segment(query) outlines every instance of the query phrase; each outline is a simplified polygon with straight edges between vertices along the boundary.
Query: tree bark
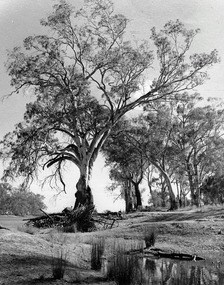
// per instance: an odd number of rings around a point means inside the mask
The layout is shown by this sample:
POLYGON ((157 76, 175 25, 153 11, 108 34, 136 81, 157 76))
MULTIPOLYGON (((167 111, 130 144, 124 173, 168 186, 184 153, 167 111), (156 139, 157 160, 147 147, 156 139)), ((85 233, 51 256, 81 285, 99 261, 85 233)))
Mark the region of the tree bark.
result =
POLYGON ((197 179, 195 179, 195 175, 192 169, 192 167, 190 163, 187 163, 187 171, 190 188, 191 196, 191 205, 197 206, 197 208, 200 204, 200 201, 199 188, 197 184, 197 179))
POLYGON ((139 188, 139 183, 134 182, 133 180, 132 183, 134 185, 136 200, 136 208, 139 209, 137 208, 142 207, 142 203, 141 194, 139 188))
POLYGON ((131 184, 129 180, 127 179, 126 179, 124 187, 125 197, 125 209, 126 213, 131 213, 129 212, 133 211, 133 207, 132 194, 131 184))
POLYGON ((75 194, 76 199, 75 203, 74 208, 75 209, 81 206, 86 205, 86 206, 93 205, 94 203, 93 198, 92 191, 89 185, 89 182, 88 175, 85 175, 81 174, 79 179, 76 185, 77 191, 75 194))
POLYGON ((162 174, 160 173, 161 189, 161 201, 162 199, 161 205, 162 207, 166 207, 166 187, 164 178, 162 174))

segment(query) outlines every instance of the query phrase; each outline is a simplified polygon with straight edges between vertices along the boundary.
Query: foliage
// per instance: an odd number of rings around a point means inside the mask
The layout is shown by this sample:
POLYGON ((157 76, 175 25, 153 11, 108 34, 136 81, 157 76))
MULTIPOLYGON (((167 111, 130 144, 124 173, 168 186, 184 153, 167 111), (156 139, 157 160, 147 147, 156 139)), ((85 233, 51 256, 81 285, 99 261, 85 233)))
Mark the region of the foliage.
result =
POLYGON ((142 206, 141 195, 140 191, 139 186, 143 179, 144 172, 148 165, 148 162, 144 158, 143 154, 132 140, 130 140, 130 133, 134 131, 135 133, 135 130, 132 125, 132 121, 122 120, 113 129, 109 137, 105 143, 102 149, 106 161, 106 165, 110 167, 110 179, 114 182, 116 182, 121 186, 122 194, 126 201, 129 197, 133 196, 136 201, 135 207, 142 206), (130 185, 129 190, 127 186, 127 185, 130 185))
POLYGON ((185 181, 180 178, 184 176, 187 177, 191 195, 192 203, 196 205, 200 205, 200 198, 199 187, 207 174, 221 170, 223 166, 223 154, 224 142, 222 138, 224 114, 223 105, 217 102, 214 104, 209 100, 200 106, 202 99, 198 94, 190 95, 184 94, 179 102, 177 99, 176 108, 176 114, 173 125, 174 127, 174 131, 171 138, 177 149, 177 153, 176 158, 173 164, 175 166, 174 170, 176 173, 176 177, 184 182, 185 181))
POLYGON ((204 203, 205 204, 223 204, 224 202, 224 175, 220 175, 214 174, 209 176, 205 179, 200 187, 200 191, 202 196, 202 200, 204 203))
POLYGON ((122 182, 135 175, 139 177, 143 172, 146 176, 153 204, 157 206, 161 199, 163 207, 165 205, 168 194, 171 207, 178 202, 180 206, 186 203, 186 196, 190 191, 192 204, 199 205, 200 201, 200 185, 208 174, 213 174, 222 175, 224 162, 223 152, 224 148, 223 132, 224 110, 222 101, 213 99, 203 100, 197 93, 193 94, 184 93, 174 98, 170 101, 164 100, 153 102, 145 107, 145 112, 137 117, 122 124, 118 124, 107 141, 103 148, 106 157, 106 161, 111 168, 111 177, 118 182, 122 182), (176 183, 178 201, 177 201, 172 188, 176 183), (156 193, 160 187, 162 193, 156 193))
POLYGON ((101 148, 114 125, 129 111, 138 106, 194 88, 203 83, 208 77, 206 69, 218 61, 217 52, 213 51, 209 54, 196 54, 188 55, 192 42, 199 30, 187 30, 180 21, 168 22, 159 33, 153 27, 151 39, 157 51, 157 59, 154 60, 153 52, 146 41, 134 48, 130 42, 126 41, 124 36, 128 21, 123 15, 115 14, 112 3, 108 0, 86 1, 83 9, 77 11, 63 0, 54 5, 53 13, 46 19, 41 21, 41 25, 48 29, 48 35, 39 35, 27 37, 24 41, 23 48, 15 47, 8 56, 7 68, 15 94, 22 90, 34 96, 33 102, 27 104, 23 121, 17 124, 15 130, 7 134, 1 143, 0 157, 9 162, 4 172, 4 178, 24 177, 26 184, 31 181, 41 167, 51 167, 53 172, 49 177, 50 181, 61 182, 61 187, 65 191, 65 185, 62 174, 64 163, 68 162, 76 164, 80 171, 80 179, 77 184, 77 190, 82 194, 77 196, 78 204, 91 203, 87 197, 87 189, 93 164, 101 148), (159 67, 149 91, 136 98, 135 93, 140 90, 144 73, 154 65, 159 67))
POLYGON ((24 216, 25 215, 36 215, 40 213, 39 209, 45 209, 46 207, 44 203, 43 202, 44 198, 45 197, 39 194, 35 194, 26 190, 21 187, 17 188, 14 188, 10 185, 6 183, 0 183, 0 213, 3 214, 11 214, 24 216))

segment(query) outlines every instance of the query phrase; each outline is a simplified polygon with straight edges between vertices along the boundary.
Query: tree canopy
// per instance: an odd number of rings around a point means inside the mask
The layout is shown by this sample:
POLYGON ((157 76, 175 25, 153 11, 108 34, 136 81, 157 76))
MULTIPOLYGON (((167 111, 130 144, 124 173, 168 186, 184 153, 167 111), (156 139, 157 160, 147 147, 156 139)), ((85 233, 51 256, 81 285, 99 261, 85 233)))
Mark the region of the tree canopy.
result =
POLYGON ((152 28, 150 41, 145 40, 135 48, 125 37, 125 33, 129 20, 123 15, 115 13, 111 0, 88 0, 82 9, 77 10, 63 0, 54 5, 52 14, 40 22, 47 28, 47 35, 37 35, 28 37, 24 40, 23 47, 15 47, 8 55, 7 68, 14 90, 12 94, 24 90, 34 95, 34 101, 27 104, 23 121, 17 124, 14 131, 7 134, 1 143, 1 158, 9 162, 4 172, 4 179, 23 176, 26 183, 30 182, 34 176, 38 174, 39 167, 51 167, 56 181, 60 181, 63 189, 66 187, 63 178, 63 165, 67 162, 73 163, 80 169, 80 177, 77 184, 76 205, 93 203, 89 182, 92 166, 103 144, 118 121, 129 111, 142 104, 147 104, 160 98, 171 97, 182 92, 196 87, 204 82, 208 78, 207 69, 219 60, 215 49, 209 54, 190 54, 191 43, 199 31, 195 30, 187 30, 179 20, 168 22, 160 32, 152 28), (140 90, 146 71, 153 67, 157 70, 153 78, 144 78, 152 81, 149 91, 136 97, 136 92, 140 90), (157 53, 153 54, 155 48, 157 53))
POLYGON ((40 214, 40 209, 45 209, 46 207, 43 201, 44 200, 44 196, 27 191, 21 187, 16 188, 7 183, 0 183, 0 214, 4 215, 6 214, 10 214, 23 216, 28 215, 35 215, 40 214))
POLYGON ((140 184, 144 174, 146 176, 151 196, 155 196, 155 190, 153 193, 152 184, 157 190, 161 187, 161 197, 164 201, 163 205, 167 204, 167 195, 169 199, 169 209, 175 209, 180 204, 184 204, 186 196, 189 192, 189 199, 193 205, 199 206, 202 198, 203 201, 215 201, 215 196, 220 195, 223 176, 223 167, 224 163, 223 156, 224 147, 223 130, 224 115, 223 102, 210 98, 206 101, 196 93, 191 95, 184 93, 172 100, 156 101, 146 108, 144 113, 122 125, 118 124, 105 144, 103 150, 106 156, 106 161, 110 168, 110 172, 112 179, 116 182, 122 182, 122 189, 126 189, 125 199, 128 199, 127 191, 131 195, 132 192, 129 183, 124 183, 126 179, 131 181, 133 177, 137 177, 140 184), (220 193, 214 195, 214 199, 211 199, 212 192, 217 184, 220 183, 217 189, 220 193), (207 187, 208 181, 212 186, 207 187), (176 196, 174 192, 174 185, 176 189, 176 196))

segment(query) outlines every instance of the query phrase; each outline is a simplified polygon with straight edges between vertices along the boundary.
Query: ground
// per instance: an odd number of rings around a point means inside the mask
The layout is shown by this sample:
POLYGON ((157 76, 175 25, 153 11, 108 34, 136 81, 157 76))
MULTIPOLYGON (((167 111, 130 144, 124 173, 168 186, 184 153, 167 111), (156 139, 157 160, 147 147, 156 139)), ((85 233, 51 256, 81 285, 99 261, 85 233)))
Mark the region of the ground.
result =
POLYGON ((0 229, 0 285, 27 284, 73 284, 76 282, 80 284, 114 284, 105 281, 102 272, 97 272, 90 269, 90 257, 91 247, 90 245, 94 238, 102 237, 111 242, 113 240, 125 240, 125 243, 135 241, 143 242, 144 233, 155 231, 156 237, 156 247, 173 251, 197 255, 206 259, 207 264, 219 264, 223 273, 224 271, 224 207, 214 207, 186 210, 171 212, 138 212, 128 215, 124 215, 124 219, 119 222, 119 226, 110 230, 106 230, 90 233, 58 233, 58 231, 50 229, 44 230, 34 230, 29 233, 21 231, 23 227, 24 222, 22 217, 6 216, 0 216, 0 226, 4 229, 0 229), (52 280, 52 261, 57 257, 59 252, 62 252, 63 256, 68 262, 63 280, 52 280))

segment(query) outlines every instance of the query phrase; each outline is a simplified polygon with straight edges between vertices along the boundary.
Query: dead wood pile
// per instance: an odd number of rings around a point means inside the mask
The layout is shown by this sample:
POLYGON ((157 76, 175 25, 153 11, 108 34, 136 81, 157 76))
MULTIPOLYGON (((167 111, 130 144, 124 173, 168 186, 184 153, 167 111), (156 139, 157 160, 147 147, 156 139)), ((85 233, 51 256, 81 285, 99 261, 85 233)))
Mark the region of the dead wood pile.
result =
POLYGON ((83 206, 74 210, 66 208, 61 212, 57 213, 49 214, 41 210, 45 215, 29 219, 25 219, 27 226, 33 226, 39 228, 49 228, 54 227, 63 229, 64 231, 71 232, 77 231, 84 232, 89 232, 94 231, 98 229, 105 229, 114 227, 118 225, 118 220, 122 218, 120 213, 114 212, 98 213, 94 210, 94 206, 83 206))

